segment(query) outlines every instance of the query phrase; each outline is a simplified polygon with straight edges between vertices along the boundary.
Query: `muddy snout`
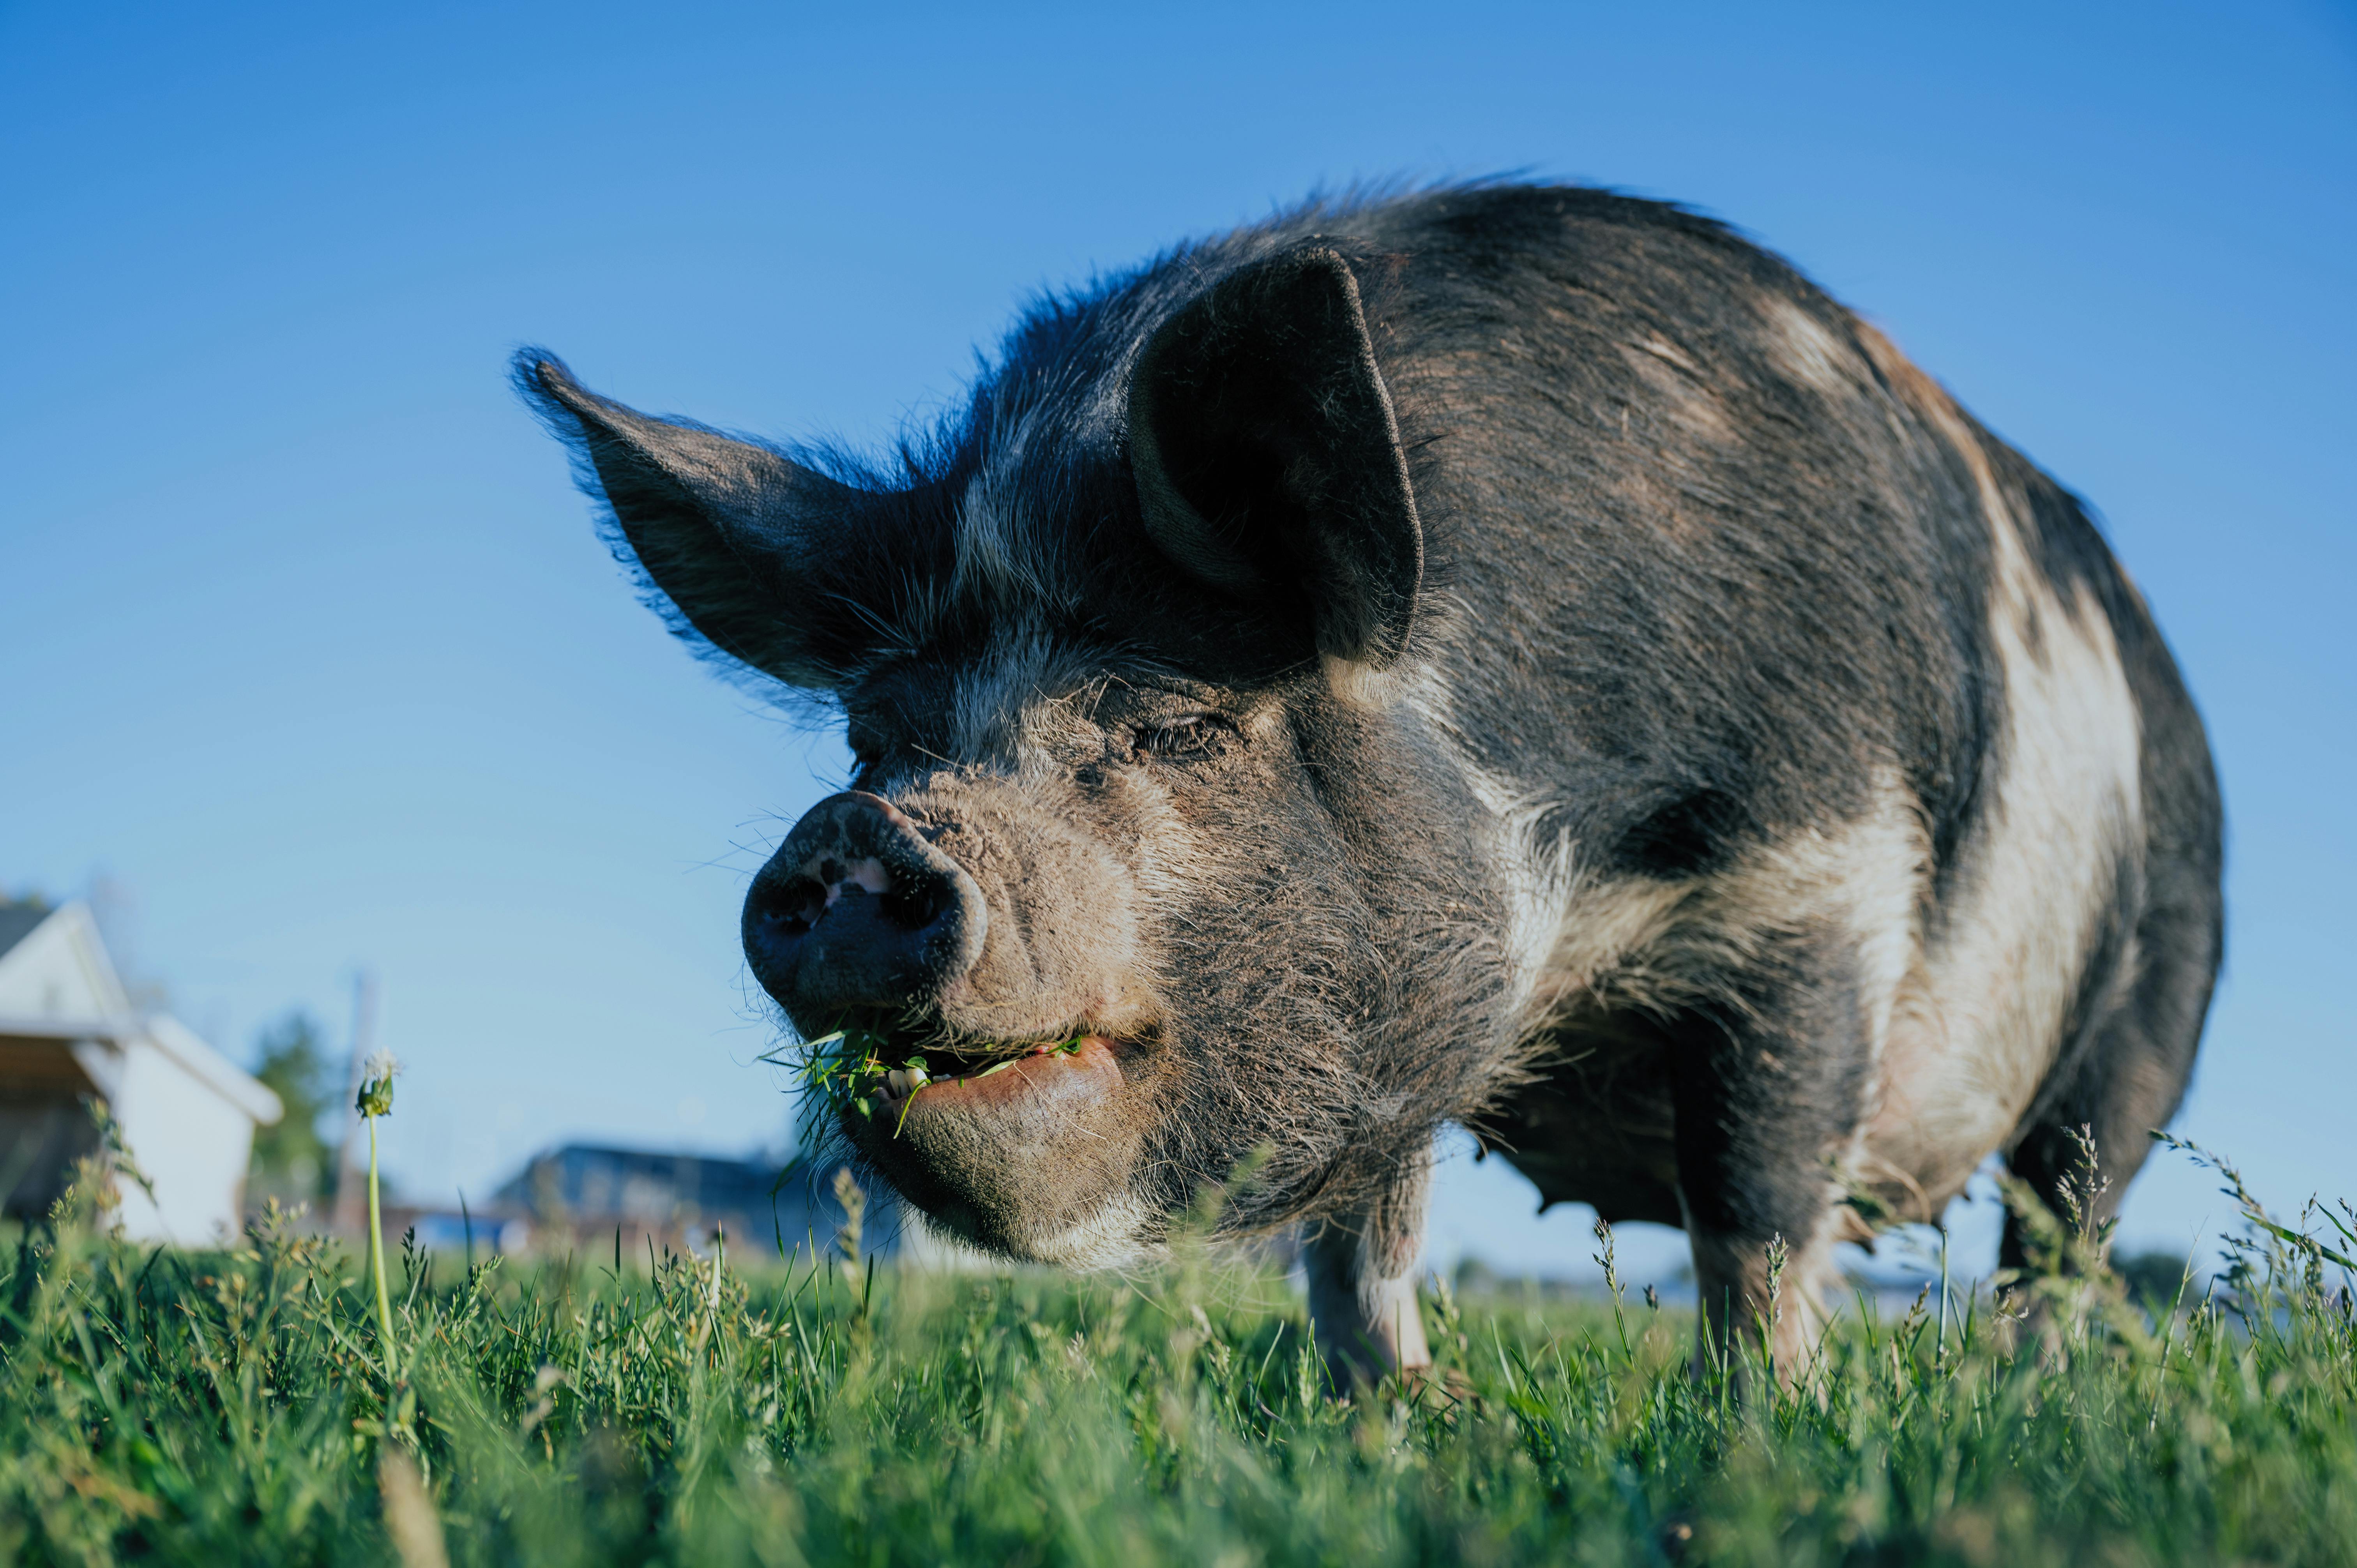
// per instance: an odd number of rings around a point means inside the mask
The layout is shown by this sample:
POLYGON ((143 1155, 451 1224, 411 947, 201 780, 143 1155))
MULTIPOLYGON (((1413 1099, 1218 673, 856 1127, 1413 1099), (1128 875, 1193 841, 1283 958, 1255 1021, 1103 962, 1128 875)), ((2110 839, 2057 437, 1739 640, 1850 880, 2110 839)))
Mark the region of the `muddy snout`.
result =
POLYGON ((824 800, 803 817, 757 878, 747 898, 742 925, 744 945, 755 977, 802 1025, 832 1027, 835 1014, 851 1005, 905 1006, 927 1003, 972 968, 983 950, 988 920, 984 897, 966 870, 923 838, 913 822, 888 802, 866 792, 847 791, 824 800))

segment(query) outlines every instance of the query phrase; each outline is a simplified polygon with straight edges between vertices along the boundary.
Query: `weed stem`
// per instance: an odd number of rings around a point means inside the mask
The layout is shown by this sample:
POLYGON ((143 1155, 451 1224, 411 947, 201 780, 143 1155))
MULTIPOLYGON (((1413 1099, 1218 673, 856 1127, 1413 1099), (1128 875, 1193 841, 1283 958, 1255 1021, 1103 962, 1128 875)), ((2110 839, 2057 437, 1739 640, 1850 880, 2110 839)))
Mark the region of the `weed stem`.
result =
POLYGON ((380 1200, 378 1150, 374 1115, 364 1116, 369 1134, 368 1208, 370 1259, 373 1280, 381 1348, 384 1359, 389 1388, 399 1380, 383 1251, 380 1200))

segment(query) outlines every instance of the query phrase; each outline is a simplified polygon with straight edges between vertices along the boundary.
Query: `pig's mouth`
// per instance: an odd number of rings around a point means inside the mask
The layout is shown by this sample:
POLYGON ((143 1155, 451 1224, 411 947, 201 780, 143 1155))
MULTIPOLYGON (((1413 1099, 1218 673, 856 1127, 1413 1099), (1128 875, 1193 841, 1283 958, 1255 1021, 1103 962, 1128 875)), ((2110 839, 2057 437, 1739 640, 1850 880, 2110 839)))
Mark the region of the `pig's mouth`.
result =
POLYGON ((1142 1217, 1128 1191, 1137 1157, 1141 1107, 1133 1097, 1146 1086, 1135 1041, 1089 1030, 1046 1040, 952 1048, 939 1041, 899 1053, 901 1065, 878 1062, 858 1103, 845 1104, 838 1123, 850 1143, 907 1201, 952 1235, 992 1252, 1033 1261, 1086 1267, 1134 1254, 1142 1217))
POLYGON ((1050 1039, 1026 1041, 986 1040, 958 1036, 933 1024, 871 1016, 814 1041, 802 1067, 809 1084, 828 1094, 847 1115, 894 1135, 915 1116, 956 1111, 984 1113, 1051 1092, 1060 1100, 1094 1100, 1122 1087, 1121 1042, 1085 1028, 1050 1039))
POLYGON ((1085 1091, 1091 1086, 1108 1093, 1122 1082, 1114 1043, 1102 1034, 1082 1034, 1057 1042, 1032 1044, 1011 1055, 1006 1047, 981 1053, 935 1049, 920 1052, 920 1065, 887 1068, 877 1090, 884 1110, 899 1123, 912 1116, 936 1111, 977 1110, 1006 1103, 1053 1089, 1085 1091))

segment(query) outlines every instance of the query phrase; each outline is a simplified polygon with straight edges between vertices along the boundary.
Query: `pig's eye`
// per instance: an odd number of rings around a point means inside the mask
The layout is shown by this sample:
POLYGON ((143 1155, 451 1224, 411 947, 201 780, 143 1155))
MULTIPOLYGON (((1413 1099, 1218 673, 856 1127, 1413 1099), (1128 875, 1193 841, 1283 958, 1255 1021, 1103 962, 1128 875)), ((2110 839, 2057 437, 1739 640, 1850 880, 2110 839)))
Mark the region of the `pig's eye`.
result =
POLYGON ((1135 749, 1137 757, 1189 760, 1222 756, 1236 732, 1225 721, 1210 714, 1191 714, 1140 727, 1135 734, 1135 749))

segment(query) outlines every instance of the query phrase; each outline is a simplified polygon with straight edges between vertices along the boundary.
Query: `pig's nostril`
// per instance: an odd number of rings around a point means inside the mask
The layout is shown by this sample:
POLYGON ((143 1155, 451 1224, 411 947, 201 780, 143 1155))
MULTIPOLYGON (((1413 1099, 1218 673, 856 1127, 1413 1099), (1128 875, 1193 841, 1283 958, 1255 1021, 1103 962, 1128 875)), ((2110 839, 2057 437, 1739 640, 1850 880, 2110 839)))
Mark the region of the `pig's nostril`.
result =
POLYGON ((780 888, 763 911, 763 916, 785 935, 798 937, 807 933, 826 908, 825 889, 821 884, 807 878, 797 878, 780 888))
POLYGON ((954 901, 954 889, 944 884, 929 884, 911 887, 898 887, 878 897, 878 908, 894 925, 907 931, 918 931, 931 926, 954 901))

